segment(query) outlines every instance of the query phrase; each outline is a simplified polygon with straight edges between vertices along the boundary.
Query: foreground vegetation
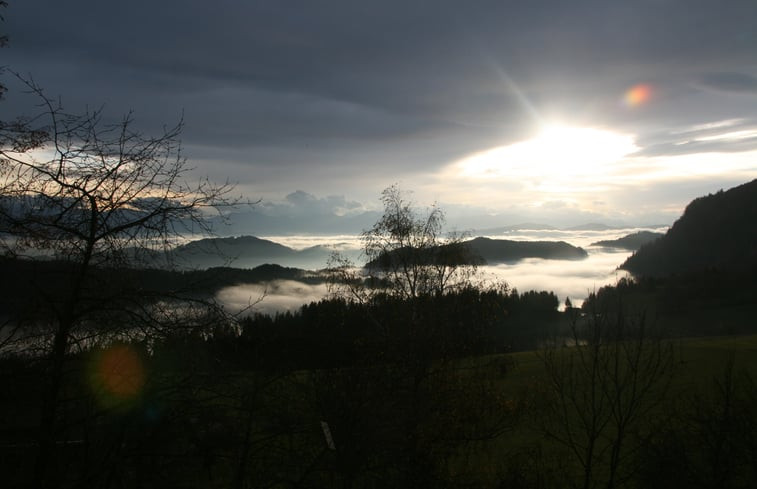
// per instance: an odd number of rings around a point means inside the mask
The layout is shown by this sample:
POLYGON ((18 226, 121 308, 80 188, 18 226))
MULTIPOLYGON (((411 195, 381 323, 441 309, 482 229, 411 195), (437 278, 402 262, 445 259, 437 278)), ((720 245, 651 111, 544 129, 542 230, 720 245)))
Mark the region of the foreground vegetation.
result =
MULTIPOLYGON (((631 327, 622 341, 543 346, 531 352, 467 355, 462 351, 424 355, 423 343, 409 343, 385 353, 366 346, 367 355, 333 358, 330 365, 304 367, 289 356, 258 356, 266 345, 249 341, 254 321, 240 332, 220 329, 206 335, 178 335, 160 342, 107 345, 70 358, 55 449, 60 487, 658 487, 753 487, 757 479, 755 461, 757 335, 669 341, 631 327)), ((39 396, 45 385, 41 359, 3 359, 2 468, 10 487, 24 487, 33 473, 39 396)), ((575 322, 578 331, 608 334, 584 318, 575 322)), ((321 364, 321 355, 304 356, 321 364)))

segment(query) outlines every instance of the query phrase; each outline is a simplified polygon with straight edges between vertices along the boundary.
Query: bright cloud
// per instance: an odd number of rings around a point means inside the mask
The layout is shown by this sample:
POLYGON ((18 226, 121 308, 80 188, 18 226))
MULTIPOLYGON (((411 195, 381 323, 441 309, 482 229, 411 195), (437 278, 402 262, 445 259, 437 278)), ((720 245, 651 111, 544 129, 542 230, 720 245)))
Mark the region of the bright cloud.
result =
POLYGON ((457 170, 462 176, 472 178, 512 178, 516 177, 562 179, 590 176, 605 173, 608 165, 638 150, 633 136, 600 129, 559 126, 549 126, 534 138, 513 144, 488 150, 469 156, 456 164, 457 170))
POLYGON ((325 298, 328 293, 327 284, 312 285, 290 280, 278 280, 261 284, 243 284, 224 288, 218 292, 216 299, 230 310, 237 312, 249 309, 253 312, 260 312, 269 314, 288 310, 293 311, 305 304, 325 298))
MULTIPOLYGON (((597 211, 597 196, 602 196, 606 205, 609 196, 632 192, 663 182, 704 179, 745 181, 757 177, 757 151, 749 150, 732 152, 720 151, 682 152, 667 154, 648 154, 639 144, 635 135, 600 129, 563 126, 551 126, 533 138, 473 154, 451 164, 438 176, 437 191, 459 196, 472 202, 486 202, 493 207, 518 206, 540 206, 557 200, 566 203, 576 210, 597 211), (517 182, 519 189, 513 192, 502 191, 503 185, 517 182)), ((740 121, 728 120, 690 127, 685 139, 700 143, 713 142, 725 143, 757 138, 757 128, 734 128, 740 121)), ((678 202, 680 208, 687 202, 678 202)), ((641 201, 637 208, 644 207, 641 201)))

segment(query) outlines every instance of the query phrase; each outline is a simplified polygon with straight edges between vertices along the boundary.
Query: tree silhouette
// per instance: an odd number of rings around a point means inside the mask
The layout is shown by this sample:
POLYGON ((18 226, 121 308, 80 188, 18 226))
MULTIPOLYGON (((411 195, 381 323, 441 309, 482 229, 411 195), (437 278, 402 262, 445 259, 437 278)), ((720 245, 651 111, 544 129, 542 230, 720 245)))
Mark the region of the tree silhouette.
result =
MULTIPOLYGON (((64 274, 53 291, 46 284, 50 277, 38 278, 39 292, 47 299, 49 336, 47 382, 42 407, 36 487, 57 485, 52 468, 58 410, 65 371, 64 364, 73 342, 83 335, 93 335, 93 323, 97 323, 95 333, 115 324, 119 314, 130 310, 137 316, 158 312, 167 323, 175 313, 169 306, 150 310, 119 286, 120 273, 102 273, 103 269, 118 270, 138 264, 168 246, 181 233, 206 233, 211 231, 208 210, 220 211, 239 202, 230 197, 230 184, 216 185, 208 181, 191 184, 186 181, 188 169, 180 147, 181 121, 155 137, 146 136, 135 129, 132 114, 128 114, 117 124, 106 123, 101 111, 72 114, 50 98, 31 80, 20 78, 40 102, 40 113, 0 128, 0 250, 7 256, 22 258, 41 256, 61 261, 64 274)), ((202 322, 202 312, 195 317, 202 322)))
POLYGON ((398 487, 441 487, 445 484, 454 484, 445 470, 448 462, 472 443, 493 438, 511 429, 514 420, 509 411, 496 409, 501 401, 491 366, 486 358, 462 361, 461 357, 481 347, 481 340, 503 316, 504 310, 499 305, 503 295, 483 293, 473 282, 476 266, 459 234, 444 234, 444 214, 437 206, 420 212, 396 185, 382 191, 383 215, 373 226, 362 234, 366 266, 358 270, 348 261, 337 256, 330 262, 335 306, 352 305, 363 315, 361 336, 353 342, 361 348, 350 366, 322 371, 314 380, 320 400, 318 408, 331 427, 335 442, 334 467, 346 487, 359 484, 354 481, 380 477, 383 483, 398 487), (481 416, 470 416, 476 408, 481 416))
MULTIPOLYGON (((8 43, 8 36, 5 34, 0 34, 0 48, 5 47, 8 43)), ((0 84, 0 99, 2 99, 7 89, 4 84, 0 84)), ((8 4, 5 0, 0 0, 0 9, 7 8, 8 4)), ((3 15, 0 15, 0 22, 4 22, 5 19, 3 15)), ((2 72, 4 67, 0 67, 0 75, 2 72)))
MULTIPOLYGON (((347 296, 360 302, 370 302, 369 296, 374 293, 385 294, 404 299, 414 299, 430 295, 441 295, 449 291, 463 289, 471 284, 471 279, 476 271, 476 261, 463 241, 463 235, 455 233, 444 234, 445 217, 442 210, 434 205, 425 214, 415 208, 407 196, 396 184, 384 189, 380 197, 385 209, 382 217, 368 230, 362 232, 363 255, 366 260, 364 271, 367 276, 353 274, 354 264, 339 255, 333 255, 330 265, 335 286, 347 285, 347 296)), ((342 288, 337 294, 345 292, 342 288)))
POLYGON ((647 324, 643 315, 635 319, 619 307, 616 317, 596 310, 581 320, 575 314, 571 319, 571 337, 562 346, 556 342, 543 348, 538 354, 547 372, 547 389, 544 394, 548 401, 546 411, 537 414, 542 431, 547 437, 566 449, 567 460, 572 460, 579 473, 567 468, 566 475, 572 487, 587 489, 598 487, 614 488, 623 485, 633 474, 635 468, 630 466, 636 453, 646 440, 638 434, 648 428, 650 414, 662 401, 663 395, 672 378, 673 360, 672 344, 655 335, 647 324))

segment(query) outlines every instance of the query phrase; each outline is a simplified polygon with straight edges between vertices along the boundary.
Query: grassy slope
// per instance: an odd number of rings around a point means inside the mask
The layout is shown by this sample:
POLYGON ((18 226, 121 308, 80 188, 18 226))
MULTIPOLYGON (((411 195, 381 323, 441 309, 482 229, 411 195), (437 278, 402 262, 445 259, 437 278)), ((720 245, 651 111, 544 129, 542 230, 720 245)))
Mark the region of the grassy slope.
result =
MULTIPOLYGON (((494 440, 471 444, 458 461, 449 464, 450 473, 462 476, 466 475, 483 482, 495 483, 502 475, 508 464, 523 464, 522 460, 517 458, 537 447, 548 464, 563 457, 566 464, 572 463, 562 450, 551 443, 538 431, 534 413, 539 413, 539 403, 545 384, 544 368, 536 352, 531 351, 465 360, 465 375, 472 375, 471 368, 479 367, 478 373, 497 380, 493 387, 501 392, 502 409, 512 411, 514 425, 511 431, 494 440), (531 407, 524 406, 523 399, 536 404, 531 407)), ((696 395, 709 395, 713 389, 713 380, 721 376, 730 357, 735 358, 737 370, 743 369, 757 379, 757 335, 684 339, 675 341, 674 346, 678 357, 674 376, 660 409, 684 405, 696 395)), ((307 427, 307 436, 299 440, 303 449, 309 447, 315 452, 321 449, 322 442, 317 415, 305 408, 297 422, 307 427)), ((299 397, 309 391, 308 384, 312 372, 299 372, 293 374, 282 386, 286 392, 275 392, 273 398, 299 397)), ((32 393, 16 391, 13 395, 6 396, 4 407, 6 412, 19 403, 30 409, 34 404, 33 400, 24 399, 32 393)), ((234 420, 233 429, 238 430, 242 424, 237 417, 243 414, 226 401, 220 400, 213 403, 221 410, 231 410, 224 417, 226 421, 234 420)), ((232 473, 234 468, 221 463, 215 468, 221 473, 232 473)), ((253 376, 244 373, 239 380, 244 383, 253 376)), ((306 400, 299 400, 294 405, 308 406, 306 400)), ((18 422, 19 418, 14 416, 6 419, 18 422)), ((187 473, 197 475, 186 466, 187 473)), ((263 410, 277 408, 269 406, 263 410)), ((180 445, 186 442, 176 441, 180 445)))
MULTIPOLYGON (((468 453, 464 464, 453 470, 478 473, 484 482, 495 483, 505 470, 508 464, 527 453, 540 453, 547 464, 562 463, 569 465, 571 455, 545 438, 539 429, 540 417, 539 401, 545 400, 542 394, 545 387, 546 377, 543 364, 536 350, 511 354, 512 367, 502 379, 500 384, 505 396, 517 403, 526 399, 533 404, 530 412, 513 413, 518 417, 513 431, 495 440, 482 443, 473 449, 475 453, 468 453)), ((675 409, 686 409, 698 397, 710 397, 713 391, 714 382, 722 377, 729 359, 734 358, 736 372, 745 371, 757 380, 757 335, 743 336, 730 336, 680 339, 673 341, 676 359, 671 383, 665 391, 663 401, 655 410, 663 416, 675 409)), ((657 423, 659 419, 649 419, 650 423, 657 423)))

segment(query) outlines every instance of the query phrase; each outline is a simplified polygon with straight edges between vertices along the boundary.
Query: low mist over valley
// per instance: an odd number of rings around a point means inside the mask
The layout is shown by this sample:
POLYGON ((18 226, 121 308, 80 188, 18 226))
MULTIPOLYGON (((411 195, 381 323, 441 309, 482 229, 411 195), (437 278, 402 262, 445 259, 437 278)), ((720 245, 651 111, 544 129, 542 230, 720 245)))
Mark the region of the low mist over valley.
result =
MULTIPOLYGON (((562 302, 568 297, 578 306, 592 292, 603 286, 613 284, 627 273, 617 269, 635 249, 627 249, 624 243, 618 245, 604 244, 620 238, 655 231, 654 237, 661 236, 667 227, 645 228, 641 231, 636 228, 613 228, 609 226, 602 230, 584 229, 573 230, 539 229, 537 224, 534 229, 526 229, 519 226, 505 227, 506 231, 486 237, 493 240, 506 240, 521 243, 547 243, 564 242, 586 251, 584 255, 566 258, 558 253, 551 259, 530 257, 528 251, 520 251, 525 256, 502 263, 492 262, 478 266, 482 282, 502 282, 522 291, 547 289, 555 292, 562 302)), ((214 255, 212 264, 217 266, 224 262, 230 267, 251 268, 266 263, 275 263, 290 267, 318 270, 326 269, 328 257, 335 251, 342 253, 358 265, 362 260, 360 236, 270 236, 265 240, 288 247, 284 255, 277 246, 271 248, 275 251, 267 255, 264 251, 247 253, 237 247, 247 241, 252 249, 260 241, 250 237, 231 238, 220 241, 225 244, 231 242, 236 245, 214 250, 221 251, 221 255, 214 255)), ((255 302, 254 309, 267 312, 297 309, 302 304, 325 297, 328 293, 325 286, 314 287, 290 281, 274 281, 265 283, 239 284, 229 287, 217 296, 219 300, 236 311, 255 302)), ((203 258, 193 263, 189 254, 185 263, 190 266, 204 263, 203 258)), ((205 242, 206 252, 214 252, 213 245, 205 242)), ((532 254, 539 254, 540 250, 532 250, 532 254)))

